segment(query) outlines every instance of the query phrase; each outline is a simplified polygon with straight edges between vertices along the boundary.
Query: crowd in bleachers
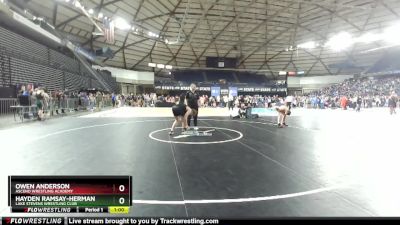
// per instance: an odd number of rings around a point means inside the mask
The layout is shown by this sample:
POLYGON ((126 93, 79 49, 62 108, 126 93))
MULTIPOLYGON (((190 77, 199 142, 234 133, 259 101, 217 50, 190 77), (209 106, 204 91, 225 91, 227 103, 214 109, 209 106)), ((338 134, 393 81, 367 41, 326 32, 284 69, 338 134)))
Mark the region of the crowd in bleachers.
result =
MULTIPOLYGON (((206 82, 198 82, 196 83, 199 87, 206 86, 204 87, 216 86, 220 86, 222 85, 236 87, 250 87, 248 86, 255 87, 259 87, 280 88, 285 88, 287 87, 285 82, 283 81, 269 80, 271 81, 266 81, 262 83, 245 83, 247 82, 235 83, 229 82, 225 83, 221 83, 217 81, 211 82, 212 81, 206 82)), ((175 87, 188 86, 193 82, 180 81, 170 80, 155 80, 155 86, 171 86, 175 87)))
MULTIPOLYGON (((390 77, 372 78, 370 77, 358 79, 350 79, 338 84, 323 88, 305 95, 294 96, 290 96, 292 107, 299 107, 320 109, 331 108, 356 109, 378 107, 389 107, 400 103, 397 96, 400 94, 400 76, 388 76, 390 77)), ((238 105, 238 101, 242 99, 248 104, 254 107, 271 107, 277 105, 285 104, 287 100, 284 98, 276 96, 261 95, 230 97, 228 95, 215 97, 203 95, 200 98, 200 107, 228 107, 229 103, 233 101, 234 105, 238 105)), ((143 105, 150 106, 161 101, 171 103, 178 102, 179 96, 158 96, 154 95, 150 104, 145 100, 143 105)))
POLYGON ((399 103, 397 97, 400 92, 400 76, 390 76, 392 77, 354 79, 347 80, 342 83, 323 88, 317 91, 312 92, 306 96, 301 96, 297 98, 297 101, 303 105, 314 108, 336 108, 340 107, 345 109, 350 108, 356 109, 358 104, 362 108, 383 107, 399 103))
POLYGON ((159 100, 156 99, 158 98, 156 94, 155 93, 147 94, 148 93, 135 95, 133 93, 129 94, 114 94, 114 92, 111 96, 112 106, 115 107, 131 106, 132 107, 155 107, 155 103, 159 100))
MULTIPOLYGON (((385 77, 383 78, 374 78, 352 79, 327 87, 321 89, 305 95, 281 97, 276 95, 272 96, 264 95, 240 95, 236 97, 225 95, 218 96, 200 95, 199 102, 199 106, 203 108, 250 108, 269 108, 285 104, 290 103, 292 107, 322 109, 331 108, 353 109, 358 110, 362 108, 383 107, 390 107, 392 115, 399 103, 397 95, 400 91, 400 77, 385 77)), ((132 107, 157 107, 162 103, 166 106, 171 106, 179 102, 179 95, 157 95, 156 93, 132 94, 121 94, 107 93, 93 90, 83 91, 75 91, 61 90, 49 91, 43 87, 35 88, 22 86, 19 92, 19 99, 22 100, 26 96, 29 100, 29 105, 37 105, 37 111, 35 115, 39 120, 43 119, 47 116, 55 114, 63 114, 69 111, 78 111, 82 110, 89 111, 101 110, 104 106, 121 107, 129 106, 132 107)))
MULTIPOLYGON (((242 95, 235 97, 226 95, 218 96, 200 95, 199 102, 199 106, 202 108, 215 107, 220 107, 224 108, 229 106, 230 102, 238 106, 240 101, 250 105, 254 107, 270 107, 274 104, 283 104, 284 98, 280 97, 277 95, 272 96, 254 95, 242 95)), ((156 103, 170 103, 170 106, 179 102, 179 95, 158 95, 154 93, 146 93, 137 95, 131 94, 126 95, 122 94, 113 94, 111 98, 112 98, 113 106, 116 107, 128 106, 137 107, 155 107, 159 104, 156 103)))

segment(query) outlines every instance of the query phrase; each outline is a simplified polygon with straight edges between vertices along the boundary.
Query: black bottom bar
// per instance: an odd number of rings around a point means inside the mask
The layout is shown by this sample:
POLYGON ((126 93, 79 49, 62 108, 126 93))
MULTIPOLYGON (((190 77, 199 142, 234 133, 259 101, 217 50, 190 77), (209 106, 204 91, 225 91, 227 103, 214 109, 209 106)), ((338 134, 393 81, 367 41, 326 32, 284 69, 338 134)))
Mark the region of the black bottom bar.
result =
POLYGON ((11 210, 12 213, 77 213, 78 211, 77 207, 12 207, 11 210))
POLYGON ((5 225, 53 225, 64 225, 64 218, 62 217, 3 217, 2 220, 2 224, 5 225))

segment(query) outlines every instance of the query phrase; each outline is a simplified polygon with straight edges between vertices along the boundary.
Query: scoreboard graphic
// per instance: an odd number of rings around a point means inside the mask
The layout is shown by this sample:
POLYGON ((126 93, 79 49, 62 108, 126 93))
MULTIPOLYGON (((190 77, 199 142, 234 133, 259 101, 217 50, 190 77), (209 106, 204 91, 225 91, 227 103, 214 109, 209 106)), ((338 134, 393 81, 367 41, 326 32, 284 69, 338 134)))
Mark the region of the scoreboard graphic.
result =
POLYGON ((20 213, 128 213, 132 202, 132 180, 131 176, 9 176, 9 195, 8 204, 11 208, 11 212, 20 213))

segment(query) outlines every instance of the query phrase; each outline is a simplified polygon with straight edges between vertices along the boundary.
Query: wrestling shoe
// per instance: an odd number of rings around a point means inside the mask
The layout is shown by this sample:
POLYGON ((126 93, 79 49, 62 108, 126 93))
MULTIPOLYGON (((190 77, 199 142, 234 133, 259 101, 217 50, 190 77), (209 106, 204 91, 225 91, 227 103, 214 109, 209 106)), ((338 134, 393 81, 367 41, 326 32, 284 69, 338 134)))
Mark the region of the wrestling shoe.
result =
POLYGON ((174 133, 174 131, 170 130, 169 135, 173 135, 174 133))
POLYGON ((283 123, 283 126, 287 127, 289 126, 285 123, 283 123))

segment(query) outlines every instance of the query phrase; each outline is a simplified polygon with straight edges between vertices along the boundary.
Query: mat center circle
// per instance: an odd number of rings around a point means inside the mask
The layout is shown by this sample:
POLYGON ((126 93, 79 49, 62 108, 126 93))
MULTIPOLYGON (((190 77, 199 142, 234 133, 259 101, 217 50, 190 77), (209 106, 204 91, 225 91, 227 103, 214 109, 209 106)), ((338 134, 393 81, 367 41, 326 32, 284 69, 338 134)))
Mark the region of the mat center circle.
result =
POLYGON ((218 144, 232 142, 239 140, 243 138, 243 134, 239 131, 227 128, 217 127, 207 127, 203 126, 198 128, 200 129, 196 132, 200 133, 200 135, 194 133, 194 131, 190 131, 189 134, 186 132, 181 134, 180 128, 176 129, 175 135, 169 135, 168 132, 170 128, 161 129, 153 131, 149 134, 149 138, 156 141, 165 143, 184 144, 195 144, 199 145, 204 144, 218 144), (221 140, 215 140, 215 136, 216 137, 221 140), (210 135, 203 135, 205 134, 212 134, 210 135), (218 133, 220 135, 214 135, 218 133), (193 134, 190 133, 193 132, 193 134))

